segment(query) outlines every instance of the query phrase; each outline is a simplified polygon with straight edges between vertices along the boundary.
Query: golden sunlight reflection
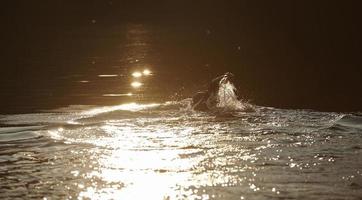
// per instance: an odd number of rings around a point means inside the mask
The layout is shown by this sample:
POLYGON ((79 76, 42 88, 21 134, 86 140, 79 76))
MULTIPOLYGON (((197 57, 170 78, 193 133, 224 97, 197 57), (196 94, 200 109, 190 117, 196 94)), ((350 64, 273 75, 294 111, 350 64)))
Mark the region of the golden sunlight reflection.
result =
MULTIPOLYGON (((238 147, 238 154, 225 156, 223 152, 235 152, 232 147, 221 145, 221 141, 228 140, 228 134, 194 134, 201 133, 206 129, 219 133, 223 131, 224 126, 207 123, 206 128, 204 123, 210 118, 201 118, 183 123, 174 123, 183 120, 185 116, 177 116, 171 117, 160 115, 156 117, 148 116, 157 109, 147 110, 147 116, 131 115, 127 112, 112 113, 115 111, 138 111, 159 106, 161 104, 141 104, 132 103, 115 106, 110 106, 88 110, 84 115, 91 115, 92 124, 98 115, 110 113, 112 117, 101 115, 102 123, 98 126, 78 127, 74 136, 74 129, 58 128, 49 132, 52 138, 62 139, 68 142, 91 144, 95 146, 88 152, 92 155, 84 158, 84 162, 91 169, 83 174, 78 171, 71 172, 75 176, 82 176, 92 184, 79 183, 78 188, 82 189, 78 197, 82 199, 189 199, 203 199, 214 198, 202 190, 215 186, 220 187, 232 187, 239 186, 245 179, 237 174, 244 171, 247 175, 252 166, 240 165, 236 168, 234 164, 235 160, 241 160, 250 164, 256 159, 255 154, 249 152, 238 147), (123 115, 138 116, 124 119, 123 115)), ((242 140, 254 140, 245 136, 242 140)))
POLYGON ((194 141, 191 137, 185 137, 197 129, 197 127, 166 127, 162 124, 156 125, 155 129, 156 133, 150 133, 147 127, 137 126, 132 126, 128 123, 118 127, 115 122, 109 122, 101 128, 109 135, 109 140, 102 138, 101 141, 94 141, 98 147, 105 146, 110 150, 98 159, 98 169, 90 173, 88 177, 92 177, 110 183, 118 183, 122 187, 105 188, 89 187, 80 193, 79 197, 86 198, 93 198, 95 197, 100 199, 116 197, 120 199, 175 199, 184 198, 186 193, 189 199, 199 199, 199 197, 192 188, 233 183, 237 182, 234 177, 226 176, 221 172, 213 171, 209 173, 194 173, 199 163, 205 159, 204 155, 199 153, 203 150, 198 149, 178 148, 171 148, 173 140, 180 140, 180 143, 186 146, 194 141), (171 139, 165 143, 165 147, 161 148, 159 141, 151 139, 155 137, 160 138, 167 138, 171 139), (190 157, 185 158, 186 154, 190 157))
POLYGON ((115 74, 101 74, 97 76, 103 78, 113 77, 117 77, 119 75, 115 74))
POLYGON ((83 115, 95 115, 103 113, 115 111, 120 110, 129 111, 133 111, 133 112, 137 111, 154 107, 161 105, 156 103, 152 104, 144 104, 130 103, 128 104, 123 104, 115 106, 110 106, 98 108, 93 109, 83 112, 83 115))
POLYGON ((138 71, 134 72, 132 74, 133 77, 138 78, 142 76, 142 73, 138 71))
POLYGON ((151 71, 147 69, 146 68, 143 72, 143 76, 144 75, 146 76, 151 75, 151 71))
POLYGON ((124 93, 122 94, 104 94, 101 96, 110 97, 118 97, 127 96, 131 96, 134 94, 130 93, 124 93))
POLYGON ((143 84, 141 82, 135 81, 131 83, 131 86, 134 88, 138 88, 142 86, 143 84))

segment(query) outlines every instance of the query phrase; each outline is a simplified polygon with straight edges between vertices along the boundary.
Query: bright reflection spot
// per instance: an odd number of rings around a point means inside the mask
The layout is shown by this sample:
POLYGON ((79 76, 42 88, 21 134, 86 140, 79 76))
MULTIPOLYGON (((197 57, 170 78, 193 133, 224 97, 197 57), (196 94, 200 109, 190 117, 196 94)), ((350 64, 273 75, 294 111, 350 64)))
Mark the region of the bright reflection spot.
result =
POLYGON ((124 94, 104 94, 101 96, 110 97, 116 97, 127 96, 131 96, 134 94, 130 93, 126 93, 124 94))
POLYGON ((151 71, 147 69, 146 68, 143 72, 144 75, 147 76, 151 74, 151 71))
POLYGON ((100 77, 105 78, 112 77, 116 77, 119 75, 115 74, 101 74, 97 76, 100 77))
POLYGON ((143 85, 142 84, 142 83, 137 81, 135 81, 131 83, 131 86, 134 88, 138 88, 143 85))
POLYGON ((106 107, 96 108, 85 112, 82 114, 89 115, 95 115, 103 113, 110 112, 118 110, 133 111, 137 111, 146 109, 158 106, 161 104, 144 104, 130 103, 128 104, 123 104, 115 106, 110 106, 106 107))
POLYGON ((132 74, 133 77, 138 78, 142 76, 142 73, 138 71, 134 72, 132 74))

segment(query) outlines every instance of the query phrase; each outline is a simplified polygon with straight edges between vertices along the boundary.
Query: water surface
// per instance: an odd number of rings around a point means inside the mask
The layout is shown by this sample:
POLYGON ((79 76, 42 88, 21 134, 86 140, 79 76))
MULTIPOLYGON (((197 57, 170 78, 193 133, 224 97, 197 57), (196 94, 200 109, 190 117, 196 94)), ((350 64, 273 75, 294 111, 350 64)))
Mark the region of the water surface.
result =
POLYGON ((350 114, 319 112, 308 110, 289 110, 255 106, 255 112, 235 112, 231 115, 217 115, 213 113, 192 111, 189 106, 189 99, 181 101, 158 104, 126 104, 104 107, 74 106, 38 113, 1 116, 0 141, 0 196, 4 199, 24 198, 31 199, 45 198, 50 199, 58 198, 127 199, 360 199, 362 195, 362 138, 362 117, 358 114, 350 114))

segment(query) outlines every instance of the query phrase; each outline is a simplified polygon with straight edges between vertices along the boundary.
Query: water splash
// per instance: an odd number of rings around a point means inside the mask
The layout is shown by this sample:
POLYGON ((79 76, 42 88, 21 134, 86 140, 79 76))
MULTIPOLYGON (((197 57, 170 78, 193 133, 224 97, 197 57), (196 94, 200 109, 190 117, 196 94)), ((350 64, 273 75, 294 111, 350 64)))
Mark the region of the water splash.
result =
POLYGON ((216 106, 217 110, 226 111, 245 111, 251 109, 251 105, 247 103, 242 101, 243 100, 238 100, 238 98, 236 94, 236 89, 234 85, 226 78, 228 77, 224 77, 224 78, 220 80, 218 93, 217 94, 217 104, 216 106))

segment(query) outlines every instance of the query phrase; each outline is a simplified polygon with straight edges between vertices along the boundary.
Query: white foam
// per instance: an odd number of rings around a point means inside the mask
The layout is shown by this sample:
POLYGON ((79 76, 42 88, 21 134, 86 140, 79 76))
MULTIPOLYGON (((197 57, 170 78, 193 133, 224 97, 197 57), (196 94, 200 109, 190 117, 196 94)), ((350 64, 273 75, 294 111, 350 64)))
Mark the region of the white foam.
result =
POLYGON ((217 109, 224 111, 233 111, 244 110, 246 109, 246 105, 245 105, 240 101, 239 101, 237 96, 236 93, 236 89, 234 85, 229 81, 225 78, 221 79, 220 83, 219 84, 219 88, 217 96, 217 106, 216 104, 217 109))

